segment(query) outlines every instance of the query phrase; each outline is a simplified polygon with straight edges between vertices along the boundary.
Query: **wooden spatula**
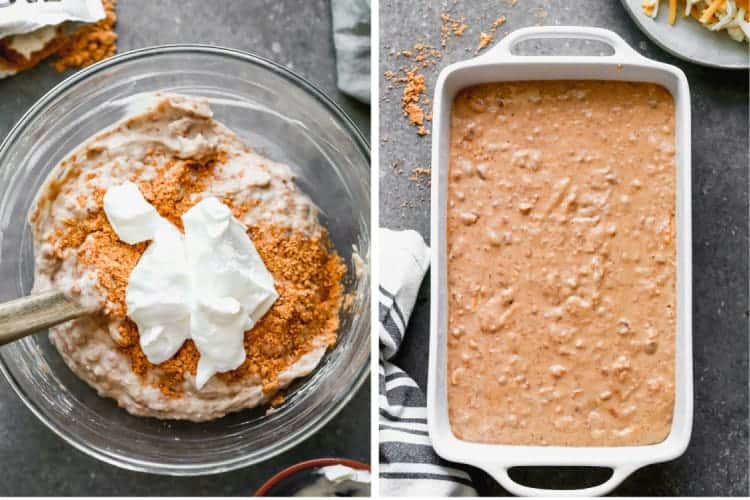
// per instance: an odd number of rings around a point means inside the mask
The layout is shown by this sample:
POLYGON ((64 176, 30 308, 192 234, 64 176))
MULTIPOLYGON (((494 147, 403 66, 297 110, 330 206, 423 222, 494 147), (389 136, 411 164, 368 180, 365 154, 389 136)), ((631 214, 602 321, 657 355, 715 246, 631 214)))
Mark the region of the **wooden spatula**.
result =
POLYGON ((74 302, 58 290, 51 290, 28 296, 0 304, 0 345, 6 344, 38 331, 85 314, 86 310, 74 302))

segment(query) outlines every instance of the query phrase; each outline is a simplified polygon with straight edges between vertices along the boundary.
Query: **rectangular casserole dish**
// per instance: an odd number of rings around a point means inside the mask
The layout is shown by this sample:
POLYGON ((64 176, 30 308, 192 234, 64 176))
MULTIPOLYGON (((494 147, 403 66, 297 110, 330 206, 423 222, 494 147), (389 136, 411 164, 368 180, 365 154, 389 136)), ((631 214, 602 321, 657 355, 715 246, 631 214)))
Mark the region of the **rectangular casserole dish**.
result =
POLYGON ((638 468, 676 458, 686 450, 691 434, 693 406, 692 345, 692 317, 690 123, 690 98, 687 80, 681 69, 642 57, 616 34, 606 29, 582 27, 533 27, 518 30, 505 37, 501 42, 481 56, 449 66, 440 73, 435 92, 433 113, 431 218, 432 264, 430 350, 427 398, 427 410, 429 434, 436 452, 445 459, 474 466, 486 471, 511 493, 519 495, 593 496, 607 494, 638 468), (524 446, 472 443, 455 438, 449 422, 447 396, 447 348, 448 318, 446 216, 451 107, 457 92, 466 87, 481 83, 525 80, 609 80, 656 83, 668 89, 675 101, 675 157, 676 289, 675 404, 670 434, 662 443, 643 446, 599 447, 524 446), (517 483, 508 475, 508 469, 520 466, 590 466, 611 468, 613 472, 607 481, 594 487, 575 490, 551 490, 528 487, 517 483), (545 38, 586 39, 602 42, 612 47, 615 53, 608 56, 520 56, 511 52, 520 41, 545 38))

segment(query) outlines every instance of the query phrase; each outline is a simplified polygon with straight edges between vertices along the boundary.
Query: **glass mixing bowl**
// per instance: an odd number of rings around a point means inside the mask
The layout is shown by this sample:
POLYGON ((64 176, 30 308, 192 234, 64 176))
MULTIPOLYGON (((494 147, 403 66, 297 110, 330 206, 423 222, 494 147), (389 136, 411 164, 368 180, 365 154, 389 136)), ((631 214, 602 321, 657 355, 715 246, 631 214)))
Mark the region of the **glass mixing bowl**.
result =
POLYGON ((122 118, 135 95, 159 90, 208 97, 216 117, 262 154, 291 166, 298 176, 298 185, 320 207, 321 221, 329 230, 334 246, 349 266, 345 288, 356 297, 352 308, 342 312, 338 344, 325 357, 316 372, 289 387, 285 404, 267 417, 263 408, 235 413, 206 424, 133 417, 108 398, 102 398, 68 369, 44 331, 0 348, 0 368, 17 394, 42 422, 75 447, 105 462, 133 470, 175 475, 191 475, 215 473, 253 464, 285 451, 317 431, 339 411, 355 393, 369 374, 370 330, 370 293, 368 265, 370 250, 370 186, 369 145, 344 113, 316 88, 278 64, 246 53, 208 46, 182 45, 151 48, 124 53, 72 75, 40 99, 22 118, 0 146, 0 302, 28 294, 33 282, 33 256, 32 233, 26 218, 37 191, 53 167, 79 143, 122 118), (356 274, 352 258, 354 249, 365 260, 365 272, 356 274))

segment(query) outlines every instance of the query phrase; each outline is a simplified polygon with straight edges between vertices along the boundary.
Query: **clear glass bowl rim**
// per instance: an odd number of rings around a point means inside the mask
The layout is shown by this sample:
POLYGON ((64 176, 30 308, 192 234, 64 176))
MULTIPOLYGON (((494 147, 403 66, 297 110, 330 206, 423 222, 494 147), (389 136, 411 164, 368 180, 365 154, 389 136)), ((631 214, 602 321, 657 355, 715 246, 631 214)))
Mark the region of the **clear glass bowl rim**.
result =
MULTIPOLYGON (((68 77, 48 91, 29 108, 12 128, 0 145, 0 160, 6 153, 8 148, 48 103, 79 82, 113 66, 156 55, 197 53, 230 57, 263 67, 299 87, 322 104, 344 126, 366 158, 370 160, 370 145, 366 138, 342 108, 313 84, 290 70, 269 59, 240 50, 208 44, 165 44, 127 51, 89 66, 68 77)), ((48 420, 41 409, 28 398, 5 365, 4 359, 0 356, 0 372, 23 403, 47 428, 76 449, 107 464, 133 471, 178 476, 208 475, 231 471, 270 459, 291 449, 317 432, 339 413, 361 388, 370 373, 370 362, 365 364, 351 387, 328 411, 303 431, 283 445, 274 449, 263 459, 244 457, 201 464, 169 466, 166 470, 163 465, 139 461, 104 453, 97 448, 78 441, 48 420)), ((369 276, 365 284, 369 290, 369 276)))

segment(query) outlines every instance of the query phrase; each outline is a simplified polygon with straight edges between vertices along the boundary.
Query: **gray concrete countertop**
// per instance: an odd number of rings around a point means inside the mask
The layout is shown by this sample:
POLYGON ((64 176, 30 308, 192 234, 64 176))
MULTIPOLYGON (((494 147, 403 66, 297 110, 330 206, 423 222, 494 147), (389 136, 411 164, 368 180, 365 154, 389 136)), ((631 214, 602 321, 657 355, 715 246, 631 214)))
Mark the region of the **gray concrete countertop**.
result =
MULTIPOLYGON (((394 229, 415 228, 429 241, 429 188, 426 182, 409 181, 412 168, 430 166, 430 135, 420 139, 401 113, 401 88, 386 89, 390 83, 381 75, 388 70, 395 71, 409 62, 391 53, 409 49, 419 41, 439 47, 440 13, 445 12, 465 17, 469 28, 461 38, 450 37, 440 64, 425 71, 428 96, 432 95, 439 67, 473 56, 481 31, 486 31, 499 15, 507 16, 507 23, 500 28, 494 40, 515 29, 535 25, 593 25, 614 30, 645 56, 679 66, 687 75, 691 91, 693 124, 692 203, 693 227, 693 294, 695 410, 692 440, 686 453, 676 461, 644 468, 628 478, 614 494, 634 496, 748 495, 748 73, 707 69, 673 58, 650 42, 638 29, 617 0, 578 0, 574 2, 553 2, 542 0, 519 0, 515 6, 498 0, 414 1, 381 0, 380 15, 381 88, 380 121, 380 224, 394 229)), ((424 386, 426 382, 429 318, 429 275, 423 284, 401 351, 395 361, 424 386)), ((550 487, 577 484, 571 473, 545 472, 526 475, 530 484, 550 487)), ((481 493, 495 495, 507 493, 483 472, 470 470, 481 493)))
MULTIPOLYGON (((0 496, 9 495, 126 495, 131 496, 164 495, 196 496, 251 495, 263 481, 283 468, 303 460, 325 457, 343 457, 370 462, 370 391, 368 382, 336 418, 319 432, 295 448, 262 464, 229 473, 197 478, 173 478, 129 472, 102 463, 79 452, 54 435, 28 411, 3 379, 0 383, 0 462, 3 472, 0 476, 0 496)), ((119 51, 166 43, 195 42, 209 43, 245 50, 277 61, 309 80, 343 107, 365 134, 369 135, 369 106, 361 104, 337 91, 335 80, 335 62, 331 30, 331 14, 328 0, 305 1, 285 0, 207 2, 199 0, 174 0, 155 2, 147 0, 120 0, 118 8, 119 51)), ((48 90, 70 73, 59 75, 46 61, 39 66, 20 75, 0 81, 0 139, 4 137, 25 111, 48 90)))

